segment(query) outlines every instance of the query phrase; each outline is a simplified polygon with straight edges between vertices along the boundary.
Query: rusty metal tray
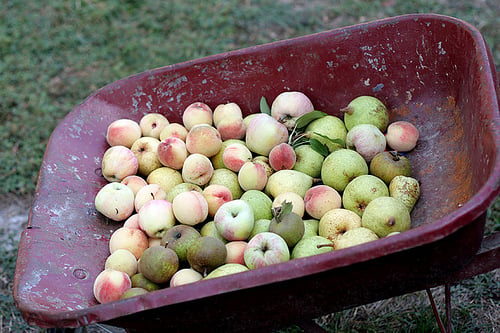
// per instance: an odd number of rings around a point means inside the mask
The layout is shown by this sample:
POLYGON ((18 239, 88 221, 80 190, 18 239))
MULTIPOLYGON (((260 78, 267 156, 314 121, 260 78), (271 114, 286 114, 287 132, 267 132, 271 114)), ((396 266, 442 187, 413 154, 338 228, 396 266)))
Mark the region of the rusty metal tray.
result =
MULTIPOLYGON (((101 322, 134 330, 161 329, 171 331, 217 330, 222 331, 249 331, 274 328, 296 322, 300 318, 310 318, 443 283, 472 262, 483 241, 486 211, 500 191, 500 122, 496 72, 490 52, 481 34, 470 24, 454 18, 430 14, 395 17, 229 52, 147 71, 112 83, 95 92, 69 113, 52 134, 43 160, 27 229, 22 233, 15 275, 14 294, 16 304, 27 322, 42 327, 75 327, 101 322), (213 106, 230 101, 238 103, 246 114, 258 112, 260 97, 265 96, 268 101, 284 90, 299 90, 309 95, 316 108, 335 115, 356 95, 375 95, 390 107, 391 121, 406 119, 419 126, 421 137, 416 149, 409 154, 414 166, 414 174, 421 182, 422 195, 412 214, 412 229, 401 234, 362 245, 308 258, 297 259, 269 267, 174 288, 168 288, 135 298, 98 305, 92 294, 92 282, 104 266, 110 234, 122 224, 108 222, 94 210, 93 198, 105 181, 99 173, 100 158, 107 146, 104 137, 106 126, 115 119, 126 117, 137 120, 147 112, 162 112, 173 122, 180 122, 183 109, 196 100, 213 106)), ((498 267, 498 258, 491 256, 487 268, 498 267)))

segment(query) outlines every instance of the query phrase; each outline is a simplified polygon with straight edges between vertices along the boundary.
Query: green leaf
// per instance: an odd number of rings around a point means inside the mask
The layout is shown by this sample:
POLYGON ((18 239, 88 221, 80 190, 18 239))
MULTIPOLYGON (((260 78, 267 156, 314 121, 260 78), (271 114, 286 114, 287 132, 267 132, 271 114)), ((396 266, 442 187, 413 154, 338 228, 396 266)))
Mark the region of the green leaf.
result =
POLYGON ((303 128, 307 126, 308 124, 314 120, 321 118, 327 115, 325 112, 314 110, 303 115, 297 119, 295 127, 299 128, 303 128))
POLYGON ((337 139, 333 139, 325 135, 315 132, 313 132, 314 134, 319 136, 331 142, 339 145, 344 148, 345 148, 345 142, 343 140, 336 138, 337 139))
POLYGON ((327 147, 317 139, 312 138, 309 140, 310 146, 311 144, 312 149, 324 156, 326 156, 325 157, 329 155, 329 151, 327 147))
POLYGON ((266 98, 263 96, 262 95, 260 102, 260 109, 261 113, 265 113, 266 114, 271 115, 271 110, 268 103, 267 102, 266 98))

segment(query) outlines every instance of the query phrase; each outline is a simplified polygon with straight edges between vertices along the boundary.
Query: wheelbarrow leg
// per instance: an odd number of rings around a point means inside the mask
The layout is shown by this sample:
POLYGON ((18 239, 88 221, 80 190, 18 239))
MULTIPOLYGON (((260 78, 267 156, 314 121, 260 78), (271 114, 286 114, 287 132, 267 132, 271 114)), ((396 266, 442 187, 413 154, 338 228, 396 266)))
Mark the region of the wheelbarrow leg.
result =
POLYGON ((450 283, 445 283, 444 288, 445 286, 445 303, 446 325, 446 330, 441 319, 435 303, 434 298, 429 288, 426 289, 427 294, 430 301, 433 312, 440 331, 442 333, 452 333, 451 316, 451 292, 450 283))

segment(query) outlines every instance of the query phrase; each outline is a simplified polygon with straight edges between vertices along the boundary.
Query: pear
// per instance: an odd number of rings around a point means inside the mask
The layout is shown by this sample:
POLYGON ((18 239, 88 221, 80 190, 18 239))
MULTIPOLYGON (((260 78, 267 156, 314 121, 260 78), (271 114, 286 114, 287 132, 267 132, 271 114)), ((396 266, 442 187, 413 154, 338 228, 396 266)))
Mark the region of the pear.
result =
POLYGON ((305 219, 307 220, 303 220, 305 229, 304 233, 303 238, 305 238, 313 236, 318 236, 319 228, 319 220, 315 219, 305 219))
POLYGON ((408 158, 402 155, 396 151, 384 151, 374 156, 370 163, 369 170, 371 174, 376 176, 383 180, 388 186, 394 177, 399 175, 406 176, 411 176, 411 164, 408 158))
POLYGON ((326 138, 334 140, 340 140, 344 143, 346 139, 347 131, 343 121, 339 118, 331 115, 328 115, 314 120, 307 125, 305 129, 305 133, 310 133, 310 138, 315 139, 326 145, 330 153, 331 152, 342 147, 338 144, 326 138))
POLYGON ((183 182, 174 186, 167 194, 166 199, 167 201, 172 202, 175 196, 180 193, 187 191, 197 191, 201 193, 202 193, 202 188, 196 184, 183 182))
POLYGON ((255 221, 254 226, 248 238, 248 240, 249 240, 255 236, 257 234, 263 232, 268 232, 271 221, 271 219, 259 219, 255 221))
POLYGON ((323 253, 329 252, 333 250, 333 243, 328 239, 324 237, 318 236, 313 236, 301 239, 294 247, 291 254, 291 259, 310 256, 323 253))
POLYGON ((418 180, 412 177, 400 175, 394 177, 391 181, 389 185, 389 190, 390 196, 398 199, 402 201, 407 208, 410 213, 413 209, 413 208, 420 196, 420 186, 418 180))
POLYGON ((174 226, 167 231, 162 238, 160 242, 160 245, 170 248, 175 251, 178 257, 180 262, 187 262, 187 251, 196 238, 202 237, 199 231, 193 227, 188 225, 179 224, 174 226))
POLYGON ((356 151, 348 149, 338 149, 327 156, 323 163, 321 171, 321 179, 324 184, 332 187, 339 192, 343 191, 349 182, 357 176, 368 174, 368 166, 364 158, 356 151))
POLYGON ((123 293, 120 297, 120 299, 125 299, 148 293, 148 290, 138 287, 132 287, 123 293))
POLYGON ((247 271, 250 269, 244 265, 236 263, 228 263, 218 267, 209 273, 204 279, 209 279, 224 276, 241 272, 247 271))
POLYGON ((243 193, 240 199, 248 203, 251 207, 254 213, 254 220, 267 219, 269 220, 272 219, 272 201, 270 197, 262 191, 254 190, 248 190, 243 193))
POLYGON ((302 172, 294 170, 288 170, 284 169, 276 172, 271 175, 268 180, 265 188, 265 192, 269 195, 274 198, 278 196, 279 194, 287 192, 294 192, 298 194, 303 198, 307 190, 313 186, 314 178, 302 172))
POLYGON ((149 291, 159 290, 161 285, 157 285, 159 284, 153 282, 144 276, 144 274, 140 273, 136 273, 131 277, 132 287, 137 287, 145 289, 149 291))
POLYGON ((179 260, 174 250, 160 245, 156 245, 146 249, 141 256, 138 262, 139 270, 147 279, 155 283, 160 284, 168 282, 173 275, 179 268, 179 260))
POLYGON ((369 202, 378 197, 385 196, 389 196, 389 191, 387 185, 378 177, 371 175, 361 175, 352 180, 345 188, 342 197, 342 201, 344 208, 352 211, 361 216, 362 216, 365 209, 369 202))
POLYGON ((209 236, 214 237, 220 239, 223 243, 227 243, 228 242, 218 231, 215 225, 215 221, 208 221, 201 227, 200 231, 200 235, 203 236, 209 236))
POLYGON ((402 202, 401 200, 388 196, 386 197, 381 197, 373 199, 366 207, 361 220, 361 226, 370 229, 380 237, 384 237, 391 233, 396 231, 400 232, 408 230, 411 225, 411 221, 409 212, 406 206, 402 202))
POLYGON ((340 249, 362 244, 368 242, 379 239, 379 237, 371 230, 367 228, 363 227, 359 227, 357 228, 351 229, 342 234, 339 238, 335 240, 334 245, 335 251, 340 249))
POLYGON ((192 243, 187 252, 187 260, 191 268, 201 273, 203 277, 205 277, 216 268, 224 264, 227 256, 227 250, 225 244, 220 239, 210 236, 203 236, 198 238, 192 243))
POLYGON ((303 237, 305 230, 304 224, 301 217, 297 214, 292 211, 293 206, 291 202, 284 201, 281 206, 277 206, 277 207, 273 209, 274 216, 269 226, 269 231, 277 234, 283 238, 286 242, 289 248, 294 247, 297 242, 303 237))
POLYGON ((219 169, 215 169, 209 182, 209 185, 213 184, 217 184, 226 186, 230 190, 233 199, 239 199, 243 193, 243 190, 239 184, 238 179, 238 175, 231 170, 224 168, 219 169))
POLYGON ((324 156, 313 149, 311 145, 305 144, 306 145, 301 145, 295 148, 296 160, 292 170, 300 171, 312 177, 316 178, 320 177, 322 164, 324 160, 324 156))
POLYGON ((382 133, 386 131, 389 121, 389 113, 384 103, 375 97, 371 96, 360 96, 353 99, 346 107, 339 110, 344 113, 344 122, 347 130, 349 130, 356 125, 361 124, 372 124, 379 128, 382 133))

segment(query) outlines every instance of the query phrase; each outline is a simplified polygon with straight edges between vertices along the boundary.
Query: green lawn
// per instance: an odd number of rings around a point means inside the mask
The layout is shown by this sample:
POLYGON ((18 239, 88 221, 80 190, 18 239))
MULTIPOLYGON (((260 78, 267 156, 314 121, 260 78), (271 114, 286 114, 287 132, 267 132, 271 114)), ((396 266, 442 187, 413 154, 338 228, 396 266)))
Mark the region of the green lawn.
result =
MULTIPOLYGON (((495 0, 470 1, 426 0, 409 1, 389 0, 310 1, 240 0, 214 1, 175 0, 163 1, 157 0, 135 1, 50 0, 46 1, 4 0, 0 8, 0 146, 0 197, 6 200, 12 195, 30 199, 35 189, 37 175, 50 134, 63 117, 95 90, 111 82, 138 72, 222 52, 386 17, 410 13, 432 12, 458 17, 476 26, 485 37, 493 52, 495 63, 500 65, 500 3, 495 0)), ((358 311, 337 314, 329 319, 333 331, 399 331, 405 327, 411 327, 410 331, 426 331, 434 323, 428 304, 417 297, 411 301, 403 301, 409 310, 395 315, 390 309, 383 313, 377 312, 387 308, 387 303, 378 303, 377 311, 371 306, 358 311)), ((467 304, 459 309, 460 332, 490 332, 493 326, 475 329, 473 325, 493 325, 495 319, 477 319, 478 313, 492 311, 487 302, 495 300, 496 321, 498 325, 498 281, 493 273, 472 280, 473 289, 467 287, 468 282, 455 288, 464 299, 472 301, 470 290, 488 291, 492 285, 497 294, 480 302, 467 304)), ((10 289, 16 255, 16 250, 0 248, 1 265, 0 282, 2 289, 0 296, 0 331, 15 332, 27 329, 13 305, 10 289)), ((490 209, 489 230, 498 230, 500 222, 498 199, 495 208, 490 209)))

